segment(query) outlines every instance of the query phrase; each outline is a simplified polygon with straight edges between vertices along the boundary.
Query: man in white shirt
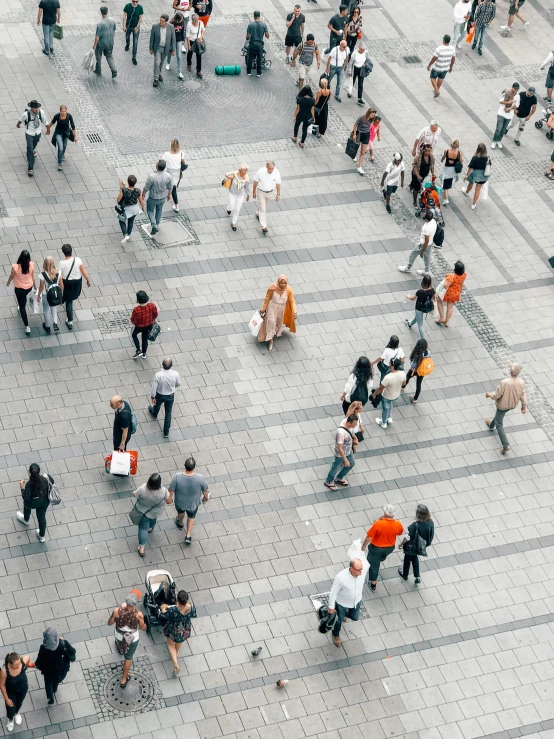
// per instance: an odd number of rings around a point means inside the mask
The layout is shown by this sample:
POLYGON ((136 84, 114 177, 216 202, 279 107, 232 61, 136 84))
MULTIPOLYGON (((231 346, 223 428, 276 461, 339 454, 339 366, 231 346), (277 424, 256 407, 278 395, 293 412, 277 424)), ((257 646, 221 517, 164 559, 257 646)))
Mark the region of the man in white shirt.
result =
POLYGON ((470 16, 471 6, 468 0, 460 0, 455 5, 453 14, 454 26, 452 37, 454 42, 455 47, 460 48, 465 29, 466 23, 470 16))
POLYGON ((369 568, 369 561, 365 557, 362 559, 354 559, 349 563, 349 567, 343 570, 335 577, 329 597, 328 612, 332 614, 336 612, 337 616, 332 631, 332 637, 334 645, 340 648, 341 642, 339 636, 342 624, 346 617, 354 621, 359 621, 365 576, 369 568))
POLYGON ((276 201, 280 200, 281 194, 281 176, 273 161, 268 161, 265 166, 259 169, 255 176, 253 186, 253 198, 257 199, 258 207, 256 214, 262 227, 262 233, 266 236, 268 232, 267 223, 267 217, 266 213, 267 203, 275 197, 276 201))
POLYGON ((151 395, 151 404, 148 408, 149 413, 156 419, 163 403, 165 412, 163 435, 168 439, 171 423, 175 389, 180 386, 180 378, 179 373, 172 369, 172 362, 171 358, 165 358, 162 363, 162 370, 156 374, 152 384, 151 395))
POLYGON ((430 70, 430 77, 434 92, 434 98, 440 96, 440 89, 448 72, 452 72, 455 60, 455 46, 450 45, 451 38, 448 34, 443 37, 443 44, 438 46, 428 66, 428 70, 430 70))
POLYGON ((433 153, 439 137, 441 133, 441 130, 436 120, 432 120, 429 125, 422 129, 418 134, 413 147, 412 154, 414 157, 421 152, 425 143, 430 143, 433 153))
POLYGON ((406 273, 410 272, 414 262, 418 256, 422 257, 424 261, 424 270, 417 270, 417 274, 421 275, 430 274, 430 265, 431 259, 433 238, 437 229, 437 223, 434 219, 432 214, 429 210, 424 213, 424 222, 421 230, 420 239, 420 243, 414 248, 410 254, 407 266, 399 266, 398 269, 401 272, 406 273))
POLYGON ((402 188, 404 187, 405 167, 403 160, 402 154, 397 152, 394 155, 393 161, 388 164, 383 175, 381 183, 381 187, 387 189, 383 189, 383 196, 386 201, 386 211, 391 214, 390 199, 391 195, 397 191, 399 183, 402 188))
POLYGON ((327 61, 326 73, 328 76, 329 89, 331 90, 331 81, 336 74, 337 78, 335 98, 338 102, 342 102, 339 96, 341 85, 342 75, 346 68, 348 62, 349 56, 346 40, 343 39, 338 46, 333 47, 329 54, 327 61))
POLYGON ((47 120, 39 102, 35 100, 31 100, 28 104, 29 108, 20 118, 15 126, 19 128, 24 124, 26 139, 26 152, 28 164, 28 174, 31 178, 34 173, 34 165, 36 153, 36 148, 40 140, 42 131, 42 126, 47 126, 47 120))
POLYGON ((502 139, 506 133, 514 116, 514 112, 518 109, 520 102, 519 87, 519 83, 514 82, 511 88, 505 91, 499 101, 500 105, 497 115, 497 123, 491 146, 492 150, 497 147, 503 149, 502 139))

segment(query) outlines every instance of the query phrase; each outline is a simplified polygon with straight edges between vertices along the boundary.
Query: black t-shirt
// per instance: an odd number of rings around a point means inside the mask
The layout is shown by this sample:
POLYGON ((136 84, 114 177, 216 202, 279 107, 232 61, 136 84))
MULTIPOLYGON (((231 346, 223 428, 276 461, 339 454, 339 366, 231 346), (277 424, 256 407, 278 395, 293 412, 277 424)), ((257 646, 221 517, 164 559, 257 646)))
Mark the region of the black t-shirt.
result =
MULTIPOLYGON (((41 505, 44 501, 48 500, 49 482, 41 473, 40 486, 40 491, 31 489, 30 481, 27 481, 23 490, 22 495, 24 502, 27 506, 33 507, 38 504, 41 505)), ((53 478, 49 475, 50 482, 53 482, 53 478)))
MULTIPOLYGON (((334 29, 338 31, 340 30, 344 31, 346 20, 346 16, 342 17, 339 13, 330 18, 329 23, 334 29)), ((342 39, 344 34, 336 37, 342 39)), ((337 34, 332 34, 335 35, 337 34)))
POLYGON ((193 8, 198 15, 203 17, 211 15, 212 9, 212 0, 193 0, 193 8))
POLYGON ((520 101, 517 113, 517 117, 522 118, 526 118, 529 114, 533 106, 537 104, 537 97, 534 95, 529 96, 525 93, 520 95, 520 101))
POLYGON ((416 302, 415 309, 419 311, 423 312, 427 299, 429 296, 432 298, 435 292, 434 288, 432 287, 428 289, 419 289, 416 293, 416 302))
POLYGON ((479 157, 474 155, 471 160, 469 164, 469 168, 473 170, 484 170, 488 162, 488 156, 484 157, 479 157))
POLYGON ((42 24, 47 25, 52 25, 56 24, 57 20, 57 11, 60 7, 59 0, 40 0, 39 9, 43 9, 42 24))
POLYGON ((60 114, 58 113, 52 118, 52 123, 56 124, 54 135, 60 134, 63 136, 69 137, 69 129, 75 130, 74 122, 71 114, 68 113, 65 119, 61 119, 60 114))
MULTIPOLYGON (((287 35, 293 38, 302 38, 301 27, 305 22, 305 16, 301 13, 295 18, 291 24, 286 30, 286 35, 287 35)), ((290 21, 293 17, 294 13, 289 13, 286 17, 286 22, 290 21)))
POLYGON ((138 25, 141 15, 144 15, 144 11, 142 5, 138 4, 133 7, 132 3, 127 3, 125 6, 123 11, 126 16, 126 27, 133 29, 138 25))
POLYGON ((297 96, 297 103, 299 106, 299 110, 297 115, 299 119, 309 119, 311 116, 311 110, 315 103, 314 98, 302 96, 297 96))
POLYGON ((120 439, 124 429, 129 429, 129 436, 131 432, 131 407, 127 401, 123 400, 123 408, 115 413, 113 431, 115 437, 120 439))

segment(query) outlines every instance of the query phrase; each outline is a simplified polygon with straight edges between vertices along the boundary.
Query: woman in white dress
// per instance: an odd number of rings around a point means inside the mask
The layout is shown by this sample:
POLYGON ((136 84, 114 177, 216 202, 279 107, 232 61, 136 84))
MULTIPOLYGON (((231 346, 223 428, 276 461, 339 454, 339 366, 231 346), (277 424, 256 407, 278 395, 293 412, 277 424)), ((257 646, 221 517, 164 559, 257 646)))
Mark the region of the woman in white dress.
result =
POLYGON ((166 172, 171 175, 173 186, 172 190, 173 206, 173 210, 179 212, 178 198, 177 193, 177 188, 180 182, 182 174, 181 164, 184 163, 184 156, 181 150, 179 142, 177 139, 173 139, 170 146, 170 150, 165 152, 162 158, 166 163, 166 172))

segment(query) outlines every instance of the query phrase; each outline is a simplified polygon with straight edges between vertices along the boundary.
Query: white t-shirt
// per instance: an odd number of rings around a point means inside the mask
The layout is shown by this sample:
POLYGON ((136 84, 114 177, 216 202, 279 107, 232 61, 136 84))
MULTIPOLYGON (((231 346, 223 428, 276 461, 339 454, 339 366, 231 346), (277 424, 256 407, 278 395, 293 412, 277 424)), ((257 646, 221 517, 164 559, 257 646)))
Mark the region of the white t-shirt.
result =
POLYGON ((405 166, 402 160, 399 165, 395 165, 394 162, 390 162, 387 166, 385 172, 386 170, 387 175, 385 183, 388 186, 399 186, 401 178, 401 174, 405 171, 405 166))
POLYGON ((346 60, 348 56, 348 49, 341 50, 339 46, 335 46, 331 51, 329 55, 330 62, 332 66, 337 66, 339 67, 344 66, 346 60))
MULTIPOLYGON (((514 113, 514 109, 507 113, 505 111, 505 105, 500 105, 497 115, 505 118, 509 120, 513 119, 514 113)), ((514 98, 513 105, 518 109, 520 102, 520 95, 521 94, 517 93, 514 98)))
POLYGON ((433 69, 439 72, 449 71, 451 63, 456 51, 454 46, 448 45, 439 45, 435 51, 435 55, 437 58, 433 65, 433 69))
POLYGON ((190 14, 190 4, 189 0, 180 0, 178 3, 178 8, 185 18, 187 20, 190 14))
POLYGON ((465 22, 465 16, 471 13, 471 2, 464 2, 461 0, 454 6, 453 19, 454 17, 454 22, 460 24, 465 22))
POLYGON ((281 178, 278 170, 275 166, 271 173, 267 172, 267 167, 260 168, 256 174, 254 180, 258 183, 257 186, 261 191, 268 192, 274 190, 277 184, 281 185, 281 178))
POLYGON ((41 126, 47 126, 47 122, 45 114, 43 110, 40 108, 38 114, 34 114, 31 110, 26 111, 20 118, 20 122, 24 124, 25 133, 30 136, 34 136, 41 133, 41 126))
POLYGON ((381 354, 381 360, 386 366, 390 365, 391 360, 395 359, 399 359, 404 360, 405 356, 402 347, 398 347, 395 349, 385 348, 381 354))
POLYGON ((426 221, 424 222, 421 230, 420 243, 423 244, 425 243, 425 236, 430 236, 429 241, 430 245, 433 241, 433 238, 437 229, 437 222, 433 219, 430 221, 426 221))
POLYGON ((354 67, 361 68, 364 64, 366 59, 368 59, 368 53, 365 49, 361 54, 359 50, 356 50, 352 56, 353 62, 354 67))
POLYGON ((72 256, 70 259, 65 259, 61 260, 58 266, 59 273, 64 281, 68 280, 68 275, 71 269, 71 265, 73 264, 73 259, 75 259, 75 263, 71 272, 69 279, 71 281, 80 279, 82 276, 80 269, 82 262, 80 258, 72 256))
POLYGON ((396 400, 400 395, 402 387, 402 383, 406 380, 406 376, 405 372, 399 370, 399 371, 389 373, 383 378, 382 383, 384 385, 384 389, 382 393, 383 398, 390 400, 396 400))
POLYGON ((181 175, 181 168, 182 152, 172 153, 168 151, 164 153, 163 158, 166 162, 166 171, 171 177, 174 186, 177 186, 181 175))
POLYGON ((204 23, 200 19, 197 26, 194 26, 191 21, 187 24, 186 33, 186 38, 192 42, 198 38, 198 36, 203 34, 205 29, 204 23))

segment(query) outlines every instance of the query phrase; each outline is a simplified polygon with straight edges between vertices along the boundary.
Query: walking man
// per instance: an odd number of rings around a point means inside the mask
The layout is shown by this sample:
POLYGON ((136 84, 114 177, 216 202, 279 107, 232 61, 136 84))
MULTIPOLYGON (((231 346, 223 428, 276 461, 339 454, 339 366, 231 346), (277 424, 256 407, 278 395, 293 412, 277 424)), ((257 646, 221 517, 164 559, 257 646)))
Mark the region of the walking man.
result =
POLYGON ((110 400, 110 406, 115 412, 113 428, 113 447, 114 451, 125 451, 132 435, 132 409, 128 401, 123 400, 121 396, 115 395, 110 400))
POLYGON ((337 616, 332 631, 332 639, 335 646, 340 647, 341 641, 339 636, 343 621, 347 618, 353 621, 358 621, 360 617, 360 610, 362 599, 365 576, 369 568, 369 561, 365 557, 361 559, 355 559, 349 562, 349 567, 338 573, 333 582, 329 597, 328 612, 332 614, 336 612, 337 616))
POLYGON ((441 129, 436 120, 431 120, 428 126, 424 127, 418 134, 414 143, 412 154, 414 157, 422 151, 424 144, 431 144, 432 152, 433 153, 438 140, 441 133, 441 129))
POLYGON ((470 17, 471 7, 469 4, 469 0, 459 0, 455 5, 453 14, 454 22, 453 34, 452 36, 455 48, 460 48, 466 26, 467 21, 470 17))
POLYGON ((450 45, 451 38, 447 33, 443 38, 443 44, 437 47, 434 55, 429 63, 428 68, 432 85, 434 90, 434 98, 440 96, 440 89, 448 72, 452 72, 455 61, 456 48, 455 45, 450 45))
POLYGON ((159 24, 152 25, 150 36, 149 49, 150 53, 154 58, 154 75, 153 86, 157 88, 159 81, 164 81, 161 73, 164 59, 169 57, 175 55, 176 43, 174 26, 168 23, 170 17, 166 14, 161 14, 159 24))
POLYGON ((268 202, 274 198, 273 192, 276 191, 275 200, 279 202, 281 195, 281 176, 273 161, 268 161, 265 166, 259 169, 255 176, 253 186, 253 199, 257 199, 258 209, 255 215, 259 220, 264 235, 268 234, 266 209, 268 202))
POLYGON ((289 64, 290 60, 290 52, 292 47, 298 48, 298 47, 302 42, 304 32, 305 16, 301 13, 301 9, 300 5, 295 5, 293 11, 287 15, 285 24, 287 29, 285 40, 286 54, 285 64, 289 64))
POLYGON ((29 109, 20 118, 15 127, 20 128, 24 123, 26 138, 26 153, 28 165, 28 174, 31 178, 34 174, 34 166, 36 154, 36 148, 40 140, 42 131, 42 126, 47 126, 47 120, 45 114, 41 109, 40 104, 37 100, 32 100, 28 103, 29 109))
POLYGON ((58 268, 60 276, 63 282, 63 302, 66 307, 67 318, 65 323, 68 329, 72 331, 73 325, 73 302, 79 298, 82 288, 82 279, 85 278, 88 287, 90 288, 91 284, 90 277, 80 258, 73 255, 71 244, 63 244, 62 251, 64 258, 59 263, 58 268))
POLYGON ((173 187, 173 182, 171 176, 165 171, 166 167, 166 160, 160 159, 156 166, 156 171, 148 176, 142 194, 144 199, 149 192, 147 203, 147 212, 151 225, 150 237, 159 231, 160 223, 162 215, 164 202, 170 200, 173 187))
POLYGON ((487 35, 488 29, 496 14, 496 4, 491 0, 484 0, 477 7, 474 18, 475 22, 475 32, 472 45, 473 51, 477 47, 478 54, 482 56, 482 47, 487 35))
POLYGON ((423 223, 420 236, 420 241, 419 245, 415 246, 410 254, 407 266, 398 266, 399 271, 405 273, 409 273, 417 257, 420 256, 424 261, 424 269, 417 270, 417 274, 421 275, 430 274, 430 265, 432 253, 432 248, 433 238, 437 229, 437 223, 434 219, 431 211, 427 210, 424 215, 423 219, 423 223))
POLYGON ((340 93, 342 75, 346 70, 349 58, 349 55, 346 40, 341 40, 339 45, 334 47, 329 54, 327 60, 326 73, 328 76, 329 89, 331 90, 331 82, 335 74, 337 78, 335 94, 335 98, 337 102, 341 102, 340 93))
POLYGON ((107 63, 111 71, 112 79, 118 75, 113 57, 113 50, 116 27, 116 23, 114 19, 108 17, 109 9, 105 6, 100 7, 101 19, 97 26, 93 47, 95 51, 96 63, 95 74, 101 77, 101 66, 102 54, 106 57, 107 63))
POLYGON ((120 683, 120 688, 126 688, 134 654, 139 644, 139 640, 140 630, 146 630, 147 627, 142 613, 137 609, 138 599, 137 595, 133 591, 126 597, 126 602, 114 610, 108 621, 108 625, 115 625, 115 641, 118 652, 124 656, 122 677, 120 683))
POLYGON ((390 202, 391 195, 397 191, 399 183, 402 188, 404 187, 405 167, 401 153, 395 153, 392 161, 387 166, 383 175, 381 183, 381 188, 383 188, 383 196, 386 202, 386 209, 388 213, 392 213, 390 202))
POLYGON ((174 498, 177 515, 175 522, 177 528, 184 530, 183 522, 185 514, 187 515, 187 524, 185 540, 185 544, 192 544, 191 536, 199 506, 202 501, 207 502, 209 495, 208 486, 203 476, 195 471, 196 463, 193 457, 189 457, 185 462, 185 470, 174 477, 169 486, 169 492, 174 498))
POLYGON ((547 89, 547 95, 542 98, 548 102, 548 103, 552 103, 552 94, 554 87, 554 51, 551 51, 543 63, 540 68, 542 71, 546 67, 548 67, 547 77, 546 78, 545 85, 547 89))
POLYGON ((123 21, 122 25, 126 40, 125 51, 129 50, 132 35, 132 63, 137 66, 137 60, 136 58, 138 46, 138 41, 140 33, 140 28, 144 14, 143 6, 139 4, 138 0, 132 0, 125 5, 123 12, 123 21))
POLYGON ((518 92, 520 85, 515 81, 510 89, 504 91, 502 98, 499 100, 500 106, 497 115, 497 122, 491 145, 492 149, 496 148, 503 149, 502 140, 508 130, 511 122, 514 117, 514 113, 518 110, 520 102, 520 96, 518 92))
POLYGON ((249 42, 247 57, 247 76, 251 76, 251 72, 254 58, 256 58, 256 64, 257 76, 259 79, 262 75, 262 59, 264 44, 264 38, 269 38, 269 32, 266 24, 261 21, 261 14, 257 9, 254 13, 254 20, 248 25, 247 29, 246 38, 249 42))
POLYGON ((172 362, 171 358, 165 358, 162 363, 162 369, 156 374, 152 384, 151 395, 151 404, 148 408, 149 413, 156 419, 163 403, 165 412, 163 435, 168 439, 171 423, 175 389, 180 386, 180 377, 177 371, 172 369, 172 362))
POLYGON ((46 56, 54 52, 54 27, 56 23, 60 24, 61 17, 60 0, 40 0, 37 18, 37 26, 40 25, 42 19, 42 26, 44 42, 44 46, 42 51, 46 56))
POLYGON ((325 54, 329 54, 332 49, 339 44, 341 40, 345 39, 345 27, 347 22, 348 10, 348 5, 344 4, 341 4, 338 13, 331 17, 328 23, 328 27, 330 34, 329 47, 325 50, 325 54))
POLYGON ((324 482, 325 487, 332 491, 337 491, 337 485, 344 487, 349 487, 348 481, 344 479, 348 473, 352 470, 355 465, 353 450, 353 446, 355 437, 353 430, 359 422, 356 414, 352 414, 344 419, 335 432, 335 442, 334 453, 335 457, 331 465, 326 479, 324 482))
POLYGON ((506 133, 508 133, 510 129, 517 125, 518 127, 514 141, 517 146, 520 146, 520 138, 528 121, 532 118, 536 110, 537 102, 536 92, 534 87, 529 87, 525 93, 519 95, 519 103, 517 111, 510 124, 506 133))
POLYGON ((376 583, 381 563, 385 561, 389 554, 393 552, 396 542, 396 537, 402 535, 404 531, 402 524, 395 519, 396 509, 394 505, 388 504, 383 507, 383 516, 375 521, 368 531, 365 539, 362 545, 362 551, 367 551, 367 555, 370 566, 369 573, 370 588, 373 593, 376 589, 376 583))
POLYGON ((525 2, 525 0, 510 0, 509 15, 507 25, 499 27, 504 31, 511 32, 513 23, 516 16, 522 21, 524 27, 529 26, 529 21, 526 21, 524 17, 521 13, 521 9, 525 2))
POLYGON ((502 447, 500 452, 505 455, 510 448, 506 434, 504 430, 504 418, 507 412, 515 408, 521 401, 521 411, 524 415, 527 409, 527 405, 524 381, 519 376, 521 369, 519 365, 513 364, 510 369, 510 377, 503 379, 498 386, 494 393, 487 392, 485 397, 496 401, 496 413, 493 419, 485 419, 490 432, 497 428, 502 447))
POLYGON ((310 70, 315 54, 318 70, 320 67, 320 54, 315 39, 314 34, 310 33, 306 36, 306 41, 300 44, 294 51, 290 67, 294 67, 296 58, 299 57, 299 71, 297 84, 300 90, 304 86, 304 82, 310 70))

